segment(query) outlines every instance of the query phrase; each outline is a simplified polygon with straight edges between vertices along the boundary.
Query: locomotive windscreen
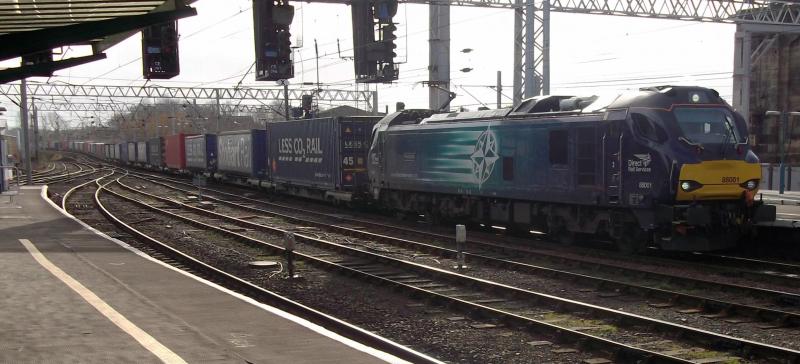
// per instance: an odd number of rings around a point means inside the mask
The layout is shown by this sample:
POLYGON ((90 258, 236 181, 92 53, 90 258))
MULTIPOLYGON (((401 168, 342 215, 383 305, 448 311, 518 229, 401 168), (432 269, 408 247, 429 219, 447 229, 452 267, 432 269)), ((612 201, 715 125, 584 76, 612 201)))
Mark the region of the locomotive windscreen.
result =
POLYGON ((738 128, 734 117, 729 111, 723 108, 676 108, 674 111, 675 118, 685 138, 694 143, 705 144, 732 144, 743 143, 742 133, 738 128))

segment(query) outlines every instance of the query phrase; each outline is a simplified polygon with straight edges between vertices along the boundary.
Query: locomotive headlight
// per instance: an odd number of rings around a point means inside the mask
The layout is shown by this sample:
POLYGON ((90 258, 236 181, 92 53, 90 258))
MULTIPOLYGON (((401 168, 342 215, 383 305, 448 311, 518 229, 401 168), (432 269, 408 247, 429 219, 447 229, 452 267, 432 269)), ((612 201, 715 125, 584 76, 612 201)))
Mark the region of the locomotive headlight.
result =
POLYGON ((741 186, 751 191, 757 188, 759 183, 759 180, 757 179, 753 179, 746 181, 747 182, 741 184, 741 186))
POLYGON ((688 192, 690 192, 698 189, 703 186, 699 182, 688 180, 684 181, 680 181, 680 187, 683 191, 688 192))

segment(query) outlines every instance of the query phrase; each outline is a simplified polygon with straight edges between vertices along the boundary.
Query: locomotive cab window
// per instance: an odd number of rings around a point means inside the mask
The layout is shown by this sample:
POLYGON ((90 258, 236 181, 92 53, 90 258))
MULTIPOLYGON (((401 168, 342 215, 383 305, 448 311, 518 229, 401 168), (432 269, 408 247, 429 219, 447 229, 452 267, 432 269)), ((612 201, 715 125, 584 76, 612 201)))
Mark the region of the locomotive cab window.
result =
POLYGON ((551 165, 564 165, 568 164, 568 130, 554 130, 549 132, 549 160, 551 165))
POLYGON ((743 142, 742 134, 735 122, 735 120, 729 112, 722 108, 676 108, 674 111, 675 118, 686 139, 691 142, 703 144, 707 143, 714 144, 734 144, 743 142))
POLYGON ((642 114, 636 113, 631 114, 634 129, 639 136, 657 143, 662 143, 668 139, 665 131, 661 126, 650 121, 647 117, 642 114))

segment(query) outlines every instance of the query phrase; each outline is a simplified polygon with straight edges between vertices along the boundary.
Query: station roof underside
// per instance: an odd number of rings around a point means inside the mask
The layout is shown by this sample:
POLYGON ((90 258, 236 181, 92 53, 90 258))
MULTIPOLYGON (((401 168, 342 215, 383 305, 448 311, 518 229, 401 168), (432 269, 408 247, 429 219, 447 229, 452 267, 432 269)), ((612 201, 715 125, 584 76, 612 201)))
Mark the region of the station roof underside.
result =
POLYGON ((185 17, 196 15, 196 10, 186 5, 196 0, 0 0, 0 61, 48 51, 57 48, 72 45, 92 45, 92 55, 72 58, 35 65, 22 65, 18 68, 8 69, 0 71, 0 83, 45 72, 64 68, 104 58, 103 51, 136 33, 144 27, 185 17))

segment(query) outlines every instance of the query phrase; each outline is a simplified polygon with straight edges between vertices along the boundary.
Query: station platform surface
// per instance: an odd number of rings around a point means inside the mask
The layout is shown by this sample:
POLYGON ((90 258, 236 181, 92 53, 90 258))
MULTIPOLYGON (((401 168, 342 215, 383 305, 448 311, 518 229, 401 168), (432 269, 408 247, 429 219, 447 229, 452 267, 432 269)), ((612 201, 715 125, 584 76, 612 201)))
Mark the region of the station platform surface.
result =
POLYGON ((0 201, 0 297, 0 362, 141 363, 358 363, 403 362, 397 358, 349 340, 282 311, 255 302, 147 257, 89 229, 45 201, 39 188, 23 188, 13 202, 0 201))

